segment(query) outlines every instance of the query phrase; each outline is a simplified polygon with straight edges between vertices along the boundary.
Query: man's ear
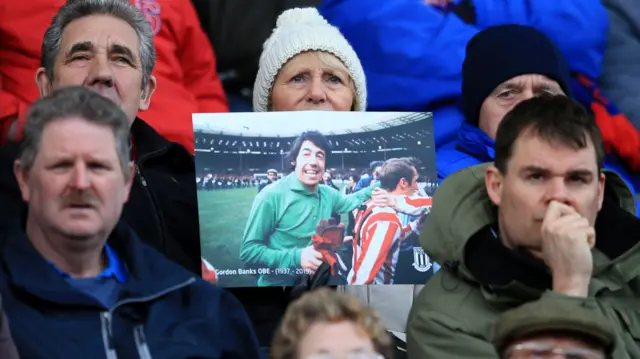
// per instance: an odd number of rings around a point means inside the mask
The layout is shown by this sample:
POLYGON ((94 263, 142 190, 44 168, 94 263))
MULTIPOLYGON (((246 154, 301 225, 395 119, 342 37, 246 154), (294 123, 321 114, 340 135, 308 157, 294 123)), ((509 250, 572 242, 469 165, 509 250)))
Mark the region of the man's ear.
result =
POLYGON ((485 173, 485 182, 486 188, 488 195, 493 203, 498 207, 501 203, 502 192, 504 183, 504 178, 501 172, 494 166, 489 166, 485 173))
POLYGON ((44 97, 48 95, 51 91, 51 84, 50 80, 47 75, 45 70, 43 67, 39 67, 36 72, 35 79, 36 84, 39 91, 40 97, 44 97))
POLYGON ((144 111, 148 109, 150 105, 151 99, 157 87, 156 78, 152 75, 151 75, 148 82, 143 90, 141 94, 141 98, 139 104, 139 110, 144 111))
POLYGON ((28 172, 24 171, 21 165, 20 160, 15 160, 14 163, 13 170, 21 192, 22 198, 25 202, 28 202, 30 198, 30 193, 28 185, 28 172))

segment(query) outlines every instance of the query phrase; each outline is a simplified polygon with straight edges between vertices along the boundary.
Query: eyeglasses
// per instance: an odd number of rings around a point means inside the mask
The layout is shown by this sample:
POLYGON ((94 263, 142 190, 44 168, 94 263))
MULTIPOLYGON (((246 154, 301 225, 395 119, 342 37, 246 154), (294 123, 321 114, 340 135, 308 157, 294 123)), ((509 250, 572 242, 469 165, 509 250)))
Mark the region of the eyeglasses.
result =
POLYGON ((339 357, 329 354, 322 354, 314 355, 304 358, 307 359, 385 359, 383 355, 376 353, 350 353, 343 357, 339 357))
POLYGON ((524 343, 512 346, 507 350, 506 355, 507 358, 520 359, 535 359, 554 358, 559 355, 560 355, 567 359, 605 359, 604 354, 600 351, 583 348, 568 348, 564 349, 560 348, 554 348, 548 345, 529 342, 531 343, 524 343))

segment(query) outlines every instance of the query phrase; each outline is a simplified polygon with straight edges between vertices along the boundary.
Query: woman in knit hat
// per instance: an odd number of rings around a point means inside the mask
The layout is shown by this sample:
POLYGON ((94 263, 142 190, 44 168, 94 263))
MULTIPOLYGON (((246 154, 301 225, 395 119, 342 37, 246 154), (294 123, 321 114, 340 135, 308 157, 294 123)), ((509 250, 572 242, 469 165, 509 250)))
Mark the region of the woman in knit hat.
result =
MULTIPOLYGON (((330 25, 318 12, 315 8, 294 8, 283 12, 277 20, 276 25, 270 37, 265 41, 253 90, 253 107, 255 112, 323 110, 328 111, 365 111, 367 94, 364 71, 355 52, 337 28, 330 25)), ((260 288, 233 288, 229 289, 244 305, 252 321, 265 358, 269 356, 270 345, 274 334, 291 300, 295 298, 290 289, 275 287, 262 287, 260 288)))
MULTIPOLYGON (((324 110, 329 111, 366 111, 367 93, 365 75, 358 56, 337 28, 329 24, 318 12, 315 8, 294 8, 281 13, 271 36, 265 41, 253 92, 253 106, 255 112, 324 110)), ((274 333, 292 297, 289 290, 272 287, 260 288, 230 288, 231 292, 243 303, 254 325, 255 330, 266 357, 274 333)), ((369 305, 376 299, 370 297, 365 286, 348 287, 348 292, 362 298, 369 298, 369 305)), ((397 289, 404 286, 396 286, 387 292, 390 298, 398 298, 397 289)), ((379 302, 393 303, 393 299, 386 298, 379 302)), ((409 309, 404 313, 395 316, 405 319, 409 309)), ((385 310, 380 310, 382 315, 389 313, 385 310)))
POLYGON ((367 97, 365 75, 359 59, 353 49, 336 27, 330 25, 318 12, 315 8, 293 8, 281 14, 271 36, 265 42, 253 91, 253 106, 255 112, 280 111, 327 110, 332 111, 365 111, 367 97))

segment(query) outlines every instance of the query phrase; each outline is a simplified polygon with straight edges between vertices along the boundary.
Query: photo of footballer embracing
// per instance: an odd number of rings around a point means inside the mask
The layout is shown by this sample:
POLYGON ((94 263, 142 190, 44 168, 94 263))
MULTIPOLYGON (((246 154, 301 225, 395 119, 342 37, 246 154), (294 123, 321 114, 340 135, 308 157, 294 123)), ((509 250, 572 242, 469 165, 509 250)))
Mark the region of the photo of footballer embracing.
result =
POLYGON ((194 114, 193 119, 196 149, 196 176, 204 276, 224 287, 293 286, 299 278, 323 274, 327 276, 329 285, 394 284, 423 284, 438 267, 420 247, 418 239, 421 225, 431 209, 431 196, 437 185, 432 117, 430 113, 304 112, 194 114))

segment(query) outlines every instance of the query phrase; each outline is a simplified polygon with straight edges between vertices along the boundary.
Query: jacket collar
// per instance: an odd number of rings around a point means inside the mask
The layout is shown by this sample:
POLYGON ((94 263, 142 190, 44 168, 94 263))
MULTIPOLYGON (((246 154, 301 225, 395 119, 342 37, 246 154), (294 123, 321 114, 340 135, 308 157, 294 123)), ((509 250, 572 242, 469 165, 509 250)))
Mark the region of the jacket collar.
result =
MULTIPOLYGON (((107 267, 95 278, 115 278, 118 282, 122 283, 126 282, 126 268, 120 260, 118 256, 107 242, 104 247, 107 260, 107 267)), ((57 267, 56 267, 54 263, 48 262, 59 274, 66 278, 70 278, 69 274, 64 272, 57 267)))
POLYGON ((293 172, 288 175, 285 179, 285 183, 287 183, 292 191, 300 193, 306 196, 310 196, 315 195, 318 193, 319 189, 316 189, 316 191, 312 192, 307 189, 302 182, 298 179, 297 175, 294 170, 293 172))
POLYGON ((479 128, 472 125, 465 121, 464 120, 458 133, 458 137, 456 147, 460 150, 476 158, 482 162, 489 162, 493 161, 495 154, 494 148, 495 142, 489 137, 479 128))
MULTIPOLYGON (((38 300, 63 305, 80 305, 95 306, 100 304, 80 291, 74 289, 56 269, 48 263, 32 245, 23 230, 14 229, 3 233, 0 237, 0 257, 7 275, 7 280, 9 284, 29 294, 38 300)), ((119 257, 127 272, 127 281, 122 288, 122 299, 130 299, 150 297, 193 280, 191 274, 179 266, 168 261, 159 253, 142 243, 134 232, 123 223, 119 223, 112 232, 108 240, 109 245, 119 257)))
POLYGON ((131 126, 131 136, 135 146, 136 154, 136 158, 140 159, 159 154, 163 154, 169 152, 176 152, 183 156, 193 157, 183 146, 177 143, 169 141, 163 137, 154 129, 142 119, 136 117, 131 126))

